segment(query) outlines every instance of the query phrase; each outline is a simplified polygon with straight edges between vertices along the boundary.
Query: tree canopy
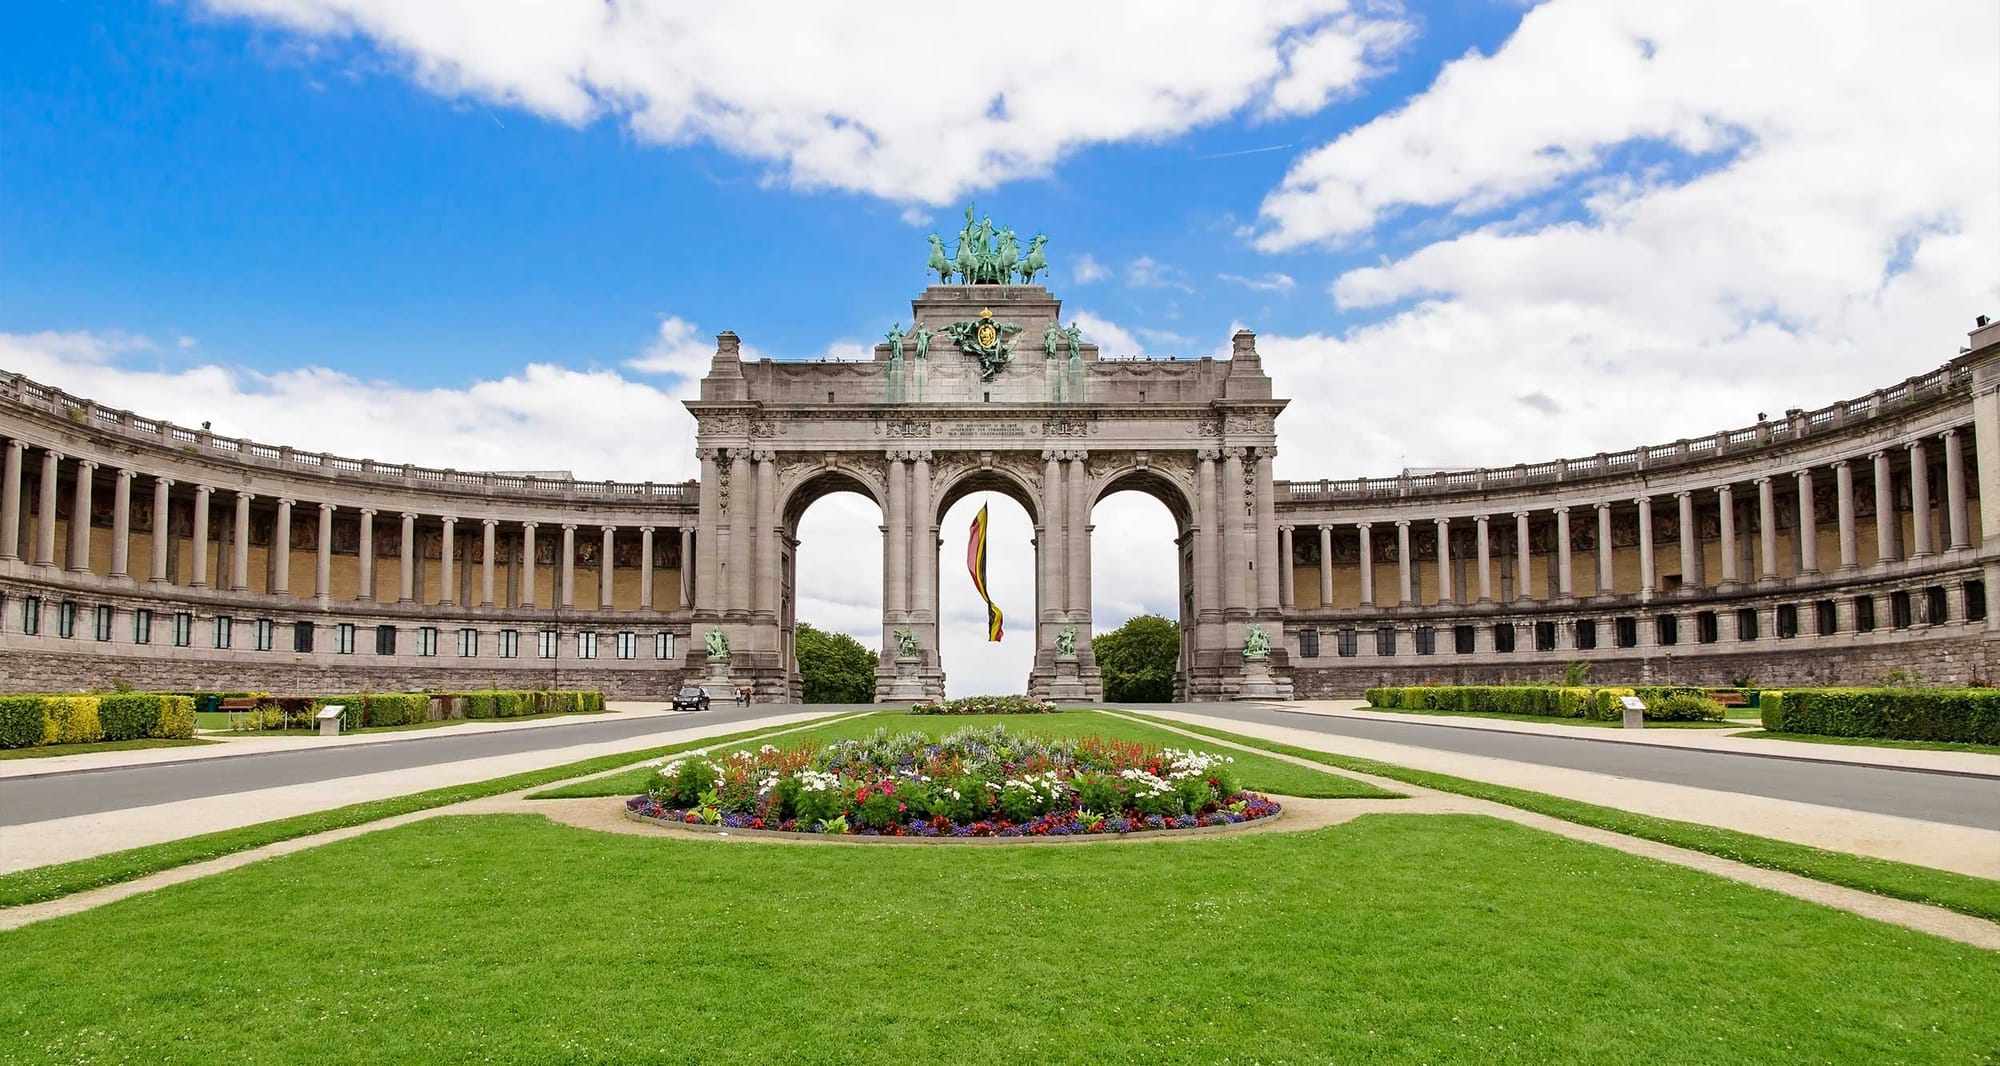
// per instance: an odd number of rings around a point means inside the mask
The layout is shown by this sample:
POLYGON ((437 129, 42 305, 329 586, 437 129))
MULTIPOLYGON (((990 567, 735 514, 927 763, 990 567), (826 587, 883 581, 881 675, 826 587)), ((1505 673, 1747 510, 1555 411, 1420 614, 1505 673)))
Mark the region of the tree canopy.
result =
POLYGON ((1148 614, 1134 617, 1113 631, 1093 638, 1093 646, 1103 682, 1105 699, 1116 702, 1171 702, 1174 697, 1175 674, 1179 656, 1180 630, 1178 624, 1159 615, 1148 614))
POLYGON ((865 703, 874 701, 878 656, 849 635, 826 632, 802 621, 796 626, 795 647, 803 684, 803 702, 808 703, 865 703))

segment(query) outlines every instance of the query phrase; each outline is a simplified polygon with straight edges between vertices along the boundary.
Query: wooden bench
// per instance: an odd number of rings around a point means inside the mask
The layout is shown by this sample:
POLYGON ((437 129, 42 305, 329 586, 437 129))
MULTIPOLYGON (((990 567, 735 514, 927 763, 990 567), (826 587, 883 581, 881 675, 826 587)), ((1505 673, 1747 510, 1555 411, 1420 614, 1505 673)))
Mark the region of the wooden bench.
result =
POLYGON ((229 730, 234 731, 238 728, 237 713, 256 711, 259 701, 254 698, 225 698, 220 703, 218 709, 228 714, 227 721, 229 730))
POLYGON ((1746 708, 1752 704, 1746 695, 1739 691, 1733 690, 1726 691, 1714 691, 1709 693, 1709 697, 1718 704, 1724 707, 1746 708))

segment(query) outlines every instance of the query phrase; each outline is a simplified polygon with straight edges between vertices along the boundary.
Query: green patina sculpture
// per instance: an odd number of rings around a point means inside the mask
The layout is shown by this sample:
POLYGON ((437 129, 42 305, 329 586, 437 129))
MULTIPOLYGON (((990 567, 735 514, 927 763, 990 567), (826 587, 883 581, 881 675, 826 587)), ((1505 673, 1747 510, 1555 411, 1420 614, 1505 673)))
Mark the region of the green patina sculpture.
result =
POLYGON ((983 309, 977 319, 948 323, 944 330, 964 352, 977 358, 980 363, 980 376, 982 381, 989 381, 1012 361, 1011 345, 1008 338, 1024 329, 1019 324, 995 321, 989 308, 983 309))
POLYGON ((1053 360, 1057 358, 1058 351, 1063 342, 1064 331, 1058 323, 1052 320, 1046 328, 1043 337, 1043 345, 1046 359, 1053 360))
POLYGON ((894 637, 897 643, 898 658, 914 658, 918 656, 918 636, 910 629, 899 629, 894 631, 894 637))
POLYGON ((1044 234, 1037 234, 1031 239, 1027 251, 1017 267, 1020 282, 1024 284, 1032 283, 1036 274, 1044 272, 1049 268, 1044 250, 1048 239, 1044 234))
POLYGON ((929 352, 929 342, 935 331, 925 326, 918 326, 913 333, 915 339, 913 356, 917 360, 927 360, 929 352))
POLYGON ((710 659, 728 659, 730 655, 728 640, 720 628, 713 628, 705 635, 707 654, 710 659))
POLYGON ((1269 636, 1259 623, 1251 623, 1246 632, 1243 654, 1244 659, 1264 659, 1269 657, 1271 646, 1269 636))
POLYGON ((955 252, 952 256, 946 256, 942 238, 934 233, 928 236, 931 252, 926 265, 927 272, 936 274, 941 284, 951 283, 954 279, 961 284, 999 285, 1032 282, 1036 274, 1046 272, 1048 265, 1045 251, 1047 235, 1038 234, 1031 239, 1024 255, 1015 230, 1005 227, 996 227, 989 215, 975 223, 974 205, 968 204, 955 252))
POLYGON ((1060 630, 1055 639, 1056 650, 1059 656, 1068 657, 1074 657, 1077 630, 1073 625, 1060 630))
POLYGON ((1067 352, 1068 360, 1072 367, 1080 365, 1080 345, 1082 334, 1080 326, 1073 322, 1070 326, 1063 330, 1067 343, 1067 352))
POLYGON ((891 328, 885 335, 891 346, 891 362, 893 366, 899 366, 903 363, 905 333, 898 322, 893 324, 891 328))

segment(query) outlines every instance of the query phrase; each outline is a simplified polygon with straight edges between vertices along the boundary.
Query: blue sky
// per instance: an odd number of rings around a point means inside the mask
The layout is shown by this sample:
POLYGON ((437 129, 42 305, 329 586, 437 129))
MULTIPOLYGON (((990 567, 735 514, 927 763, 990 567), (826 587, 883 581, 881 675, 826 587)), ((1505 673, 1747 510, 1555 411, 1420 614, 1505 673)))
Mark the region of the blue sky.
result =
MULTIPOLYGON (((183 0, 13 6, 0 27, 0 365, 109 404, 261 440, 431 466, 568 469, 583 477, 669 480, 692 474, 691 423, 680 406, 724 328, 767 357, 851 356, 909 313, 932 230, 953 235, 964 203, 1050 242, 1051 288, 1112 354, 1211 355, 1247 325, 1282 396, 1280 477, 1313 479, 1590 454, 1748 425, 1758 412, 1820 406, 1925 372, 1955 355, 1976 313, 2000 313, 2000 6, 1949 0, 1794 4, 1637 0, 1257 0, 956 7, 904 0, 848 6, 795 2, 379 0, 183 0)), ((1149 502, 1109 500, 1097 514, 1100 553, 1099 626, 1172 603, 1170 535, 1149 502)), ((873 508, 832 502, 806 519, 830 554, 806 615, 872 640, 876 576, 853 546, 875 541, 873 508)), ((1025 651, 946 647, 959 691, 1014 688, 1025 651)), ((995 540, 1020 534, 996 506, 995 540)))

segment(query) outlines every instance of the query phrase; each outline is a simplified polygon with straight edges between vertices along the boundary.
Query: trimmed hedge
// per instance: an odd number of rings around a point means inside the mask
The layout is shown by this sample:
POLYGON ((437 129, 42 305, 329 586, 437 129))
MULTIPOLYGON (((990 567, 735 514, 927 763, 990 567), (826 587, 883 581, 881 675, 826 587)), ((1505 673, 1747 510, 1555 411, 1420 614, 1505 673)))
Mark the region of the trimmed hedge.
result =
POLYGON ((98 714, 99 696, 44 696, 41 701, 44 718, 43 744, 92 743, 103 739, 104 733, 98 714))
POLYGON ((1543 685, 1471 686, 1435 685, 1368 688, 1364 697, 1373 708, 1528 715, 1533 716, 1618 720, 1622 715, 1619 697, 1636 694, 1647 703, 1647 720, 1676 720, 1721 719, 1721 707, 1708 700, 1705 706, 1669 697, 1707 697, 1704 688, 1681 686, 1591 688, 1543 685))
POLYGON ((41 707, 41 697, 34 695, 0 696, 0 748, 17 748, 41 745, 44 733, 44 719, 41 707))
POLYGON ((431 699, 429 695, 421 693, 398 693, 394 694, 371 694, 367 696, 363 721, 366 726, 390 726, 420 723, 427 720, 431 699))
POLYGON ((2000 689, 1832 688, 1790 691, 1763 691, 1760 708, 1763 727, 1768 731, 1833 736, 2000 745, 2000 689))

